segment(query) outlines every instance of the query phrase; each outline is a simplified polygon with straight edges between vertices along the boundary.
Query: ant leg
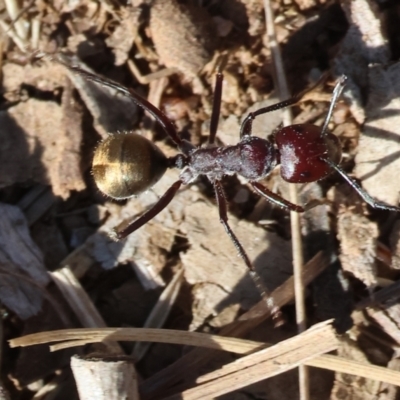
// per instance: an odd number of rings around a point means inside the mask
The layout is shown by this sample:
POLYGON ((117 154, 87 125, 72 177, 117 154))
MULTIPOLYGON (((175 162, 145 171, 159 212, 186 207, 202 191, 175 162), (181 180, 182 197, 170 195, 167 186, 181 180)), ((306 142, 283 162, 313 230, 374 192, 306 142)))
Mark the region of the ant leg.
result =
POLYGON ((240 130, 240 138, 243 138, 245 136, 250 136, 252 133, 252 123, 255 118, 260 115, 287 107, 295 104, 299 102, 305 94, 313 89, 315 86, 314 84, 313 86, 286 100, 266 107, 260 108, 260 109, 250 113, 247 115, 242 124, 240 130))
POLYGON ((331 100, 328 112, 321 130, 321 136, 325 136, 327 132, 327 128, 332 115, 333 111, 338 99, 340 96, 343 90, 347 80, 347 76, 343 75, 342 75, 337 82, 333 91, 331 100))
POLYGON ((218 71, 216 75, 216 79, 214 91, 213 105, 211 117, 210 128, 210 132, 209 137, 208 144, 213 144, 215 140, 219 120, 221 104, 222 95, 223 75, 222 71, 218 71))
POLYGON ((250 184, 253 188, 257 194, 264 198, 271 203, 280 207, 287 210, 292 211, 298 212, 300 213, 306 211, 303 207, 292 203, 286 200, 280 196, 274 193, 261 184, 251 180, 250 184))
POLYGON ((244 249, 240 242, 232 230, 228 223, 227 206, 225 195, 223 188, 220 181, 215 181, 214 184, 215 193, 221 222, 243 261, 246 265, 249 271, 251 277, 272 315, 277 322, 277 324, 281 324, 281 314, 279 309, 269 291, 256 271, 244 249))
POLYGON ((69 65, 59 57, 52 59, 62 65, 72 72, 81 76, 85 79, 113 89, 122 94, 128 97, 141 108, 149 112, 154 117, 174 143, 185 153, 184 148, 184 144, 181 138, 179 137, 174 125, 163 112, 137 93, 107 78, 98 76, 79 67, 73 65, 69 65))
POLYGON ((174 183, 154 205, 150 209, 145 212, 138 218, 129 224, 128 226, 121 230, 115 230, 114 233, 115 238, 119 240, 124 238, 138 229, 148 222, 161 212, 171 201, 174 197, 182 184, 182 181, 179 180, 174 183))
POLYGON ((304 206, 300 206, 292 203, 286 200, 280 196, 274 193, 261 184, 255 181, 251 181, 250 184, 253 188, 257 194, 264 198, 271 203, 280 207, 286 210, 301 213, 309 210, 324 203, 319 200, 311 200, 306 204, 304 206))
MULTIPOLYGON (((244 120, 241 126, 240 131, 240 138, 243 138, 245 136, 250 136, 252 133, 252 123, 255 118, 260 115, 287 107, 295 104, 299 102, 305 94, 313 90, 317 86, 318 86, 321 80, 310 87, 286 100, 282 101, 270 106, 264 107, 260 109, 250 113, 248 115, 244 120)), ((340 79, 338 83, 335 87, 333 97, 334 103, 340 95, 346 81, 347 77, 343 75, 340 79)))
POLYGON ((388 210, 389 211, 400 212, 400 207, 392 206, 382 202, 376 200, 371 196, 355 181, 348 176, 345 171, 333 162, 331 160, 323 158, 323 160, 327 163, 336 171, 354 188, 364 201, 372 207, 378 209, 388 210))

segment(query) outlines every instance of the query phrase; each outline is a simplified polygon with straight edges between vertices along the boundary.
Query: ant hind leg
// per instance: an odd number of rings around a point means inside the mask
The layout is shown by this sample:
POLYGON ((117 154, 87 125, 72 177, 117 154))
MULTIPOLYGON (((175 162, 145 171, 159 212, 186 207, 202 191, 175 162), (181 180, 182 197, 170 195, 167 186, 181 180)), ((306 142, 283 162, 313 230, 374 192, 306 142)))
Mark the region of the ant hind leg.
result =
POLYGON ((251 277, 267 306, 277 326, 282 325, 282 318, 280 310, 275 301, 266 287, 261 278, 256 271, 248 256, 239 240, 232 230, 228 223, 227 206, 225 195, 223 188, 220 181, 215 181, 214 184, 215 193, 220 217, 220 221, 224 227, 228 235, 248 269, 251 277))
POLYGON ((152 219, 162 211, 172 200, 176 194, 183 182, 178 179, 164 194, 150 209, 145 212, 138 218, 132 222, 128 224, 129 225, 122 229, 115 229, 112 235, 112 237, 118 240, 122 239, 126 237, 144 225, 152 219))
POLYGON ((351 186, 360 196, 363 200, 373 208, 396 212, 400 212, 400 207, 392 206, 382 202, 376 200, 370 195, 355 181, 348 176, 344 170, 337 165, 333 161, 324 158, 323 160, 330 165, 332 169, 339 173, 351 186))

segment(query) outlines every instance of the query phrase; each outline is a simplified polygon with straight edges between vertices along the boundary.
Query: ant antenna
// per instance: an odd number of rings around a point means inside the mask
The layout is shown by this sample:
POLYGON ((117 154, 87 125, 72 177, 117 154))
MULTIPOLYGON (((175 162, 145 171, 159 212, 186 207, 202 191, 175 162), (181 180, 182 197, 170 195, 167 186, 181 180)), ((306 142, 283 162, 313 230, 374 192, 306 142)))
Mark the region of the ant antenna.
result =
POLYGON ((321 131, 321 137, 325 136, 327 132, 327 127, 330 120, 332 116, 333 110, 343 90, 347 80, 347 76, 343 75, 339 78, 339 80, 335 86, 330 104, 330 106, 321 131))

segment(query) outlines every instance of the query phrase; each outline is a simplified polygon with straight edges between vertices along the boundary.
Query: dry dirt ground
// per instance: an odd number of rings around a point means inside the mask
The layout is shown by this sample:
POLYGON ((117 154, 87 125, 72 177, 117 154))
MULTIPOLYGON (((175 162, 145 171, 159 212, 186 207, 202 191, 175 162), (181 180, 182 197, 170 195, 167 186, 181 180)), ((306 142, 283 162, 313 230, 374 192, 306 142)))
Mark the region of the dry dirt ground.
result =
MULTIPOLYGON (((400 10, 397 0, 272 0, 276 36, 281 49, 283 68, 279 66, 269 44, 263 0, 138 0, 124 1, 0 0, 0 63, 1 67, 0 152, 0 261, 1 358, 0 399, 77 399, 78 395, 70 365, 71 355, 97 354, 99 358, 130 356, 127 378, 132 398, 161 399, 201 385, 197 378, 239 358, 239 354, 163 343, 133 345, 130 341, 82 346, 50 353, 48 344, 11 348, 8 341, 31 333, 78 327, 146 327, 236 336, 259 342, 279 343, 297 335, 292 276, 292 236, 289 213, 260 198, 241 177, 230 176, 222 180, 229 206, 229 223, 270 291, 287 282, 277 298, 282 307, 283 326, 274 327, 269 314, 249 274, 220 223, 212 185, 204 178, 181 188, 165 210, 125 240, 117 242, 109 238, 110 231, 144 213, 178 178, 179 170, 169 168, 159 182, 137 197, 117 202, 99 192, 90 170, 94 152, 101 139, 133 130, 154 142, 168 156, 177 155, 177 148, 153 118, 125 95, 90 81, 60 64, 74 65, 118 82, 140 94, 166 114, 182 137, 197 146, 205 145, 209 133, 216 68, 223 64, 224 79, 217 145, 237 144, 242 120, 248 113, 279 101, 277 78, 285 74, 291 94, 298 93, 319 82, 293 110, 293 123, 323 124, 336 80, 344 73, 349 79, 328 127, 339 139, 343 149, 341 167, 373 197, 390 205, 398 205, 400 186, 400 10), (140 397, 132 396, 137 383, 140 397)), ((337 173, 321 181, 299 186, 300 204, 319 199, 321 204, 301 216, 301 235, 305 265, 307 327, 332 319, 338 334, 333 355, 358 363, 353 376, 333 367, 310 369, 310 399, 400 399, 400 320, 400 222, 398 213, 370 208, 337 173), (384 367, 369 374, 379 382, 363 375, 371 365, 384 367)), ((241 384, 221 391, 226 399, 299 399, 297 368, 268 379, 251 379, 245 368, 236 380, 241 384)), ((267 139, 283 123, 281 110, 258 117, 254 123, 253 134, 267 139)), ((288 184, 281 179, 278 166, 262 183, 270 190, 288 199, 288 184)), ((294 363, 278 357, 274 364, 294 363)), ((171 398, 213 398, 203 395, 171 398)), ((104 380, 114 375, 106 368, 104 380)))

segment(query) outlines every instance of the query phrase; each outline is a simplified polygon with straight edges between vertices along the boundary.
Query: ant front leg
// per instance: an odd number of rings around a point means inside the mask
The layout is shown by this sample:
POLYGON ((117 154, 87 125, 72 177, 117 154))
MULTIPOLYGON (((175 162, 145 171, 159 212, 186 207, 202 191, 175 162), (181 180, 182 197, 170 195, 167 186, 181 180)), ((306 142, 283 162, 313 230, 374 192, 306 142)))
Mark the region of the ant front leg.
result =
POLYGON ((321 159, 326 162, 329 166, 341 175, 353 188, 367 204, 376 209, 381 209, 396 212, 400 212, 400 207, 392 206, 382 202, 376 200, 371 196, 355 181, 348 176, 345 171, 332 161, 326 157, 321 159))
POLYGON ((253 112, 249 113, 242 123, 240 130, 240 136, 241 140, 244 136, 252 136, 252 126, 253 120, 258 116, 270 112, 285 108, 289 106, 293 105, 299 102, 304 95, 306 93, 312 89, 312 88, 304 91, 286 100, 260 109, 253 112))
POLYGON ((224 191, 220 181, 215 181, 214 184, 215 193, 221 222, 243 261, 244 261, 249 271, 251 277, 272 315, 274 320, 276 321, 276 325, 280 325, 282 323, 282 319, 280 311, 269 291, 263 283, 261 278, 256 271, 248 256, 240 242, 232 230, 228 223, 227 204, 224 191))
POLYGON ((114 234, 115 238, 119 240, 124 238, 138 229, 144 225, 152 219, 162 211, 172 200, 176 194, 183 182, 179 180, 174 183, 154 205, 149 210, 144 213, 138 218, 129 224, 128 226, 121 230, 115 229, 114 234))

